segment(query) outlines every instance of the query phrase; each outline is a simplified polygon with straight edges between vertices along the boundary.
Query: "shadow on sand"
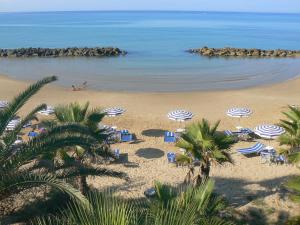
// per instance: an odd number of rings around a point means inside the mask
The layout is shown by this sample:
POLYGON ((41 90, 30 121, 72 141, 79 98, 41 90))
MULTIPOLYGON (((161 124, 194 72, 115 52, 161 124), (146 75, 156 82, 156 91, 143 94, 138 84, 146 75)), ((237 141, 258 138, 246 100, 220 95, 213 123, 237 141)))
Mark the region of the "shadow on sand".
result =
POLYGON ((158 129, 150 129, 142 131, 142 135, 149 137, 163 137, 166 130, 158 129))
POLYGON ((128 153, 121 153, 119 157, 120 158, 116 160, 112 163, 119 164, 123 164, 125 168, 126 167, 131 168, 135 168, 139 167, 139 164, 134 162, 130 162, 128 158, 128 153))
POLYGON ((279 192, 280 198, 286 197, 288 192, 281 185, 290 178, 293 176, 285 176, 283 177, 255 182, 248 181, 243 179, 237 179, 217 177, 213 177, 215 184, 215 190, 226 198, 233 207, 239 207, 247 204, 254 200, 265 197, 279 192), (251 190, 250 186, 256 186, 255 190, 251 190))
POLYGON ((160 158, 164 156, 164 151, 160 150, 161 149, 151 148, 142 148, 138 150, 137 150, 135 154, 140 157, 148 159, 160 158))

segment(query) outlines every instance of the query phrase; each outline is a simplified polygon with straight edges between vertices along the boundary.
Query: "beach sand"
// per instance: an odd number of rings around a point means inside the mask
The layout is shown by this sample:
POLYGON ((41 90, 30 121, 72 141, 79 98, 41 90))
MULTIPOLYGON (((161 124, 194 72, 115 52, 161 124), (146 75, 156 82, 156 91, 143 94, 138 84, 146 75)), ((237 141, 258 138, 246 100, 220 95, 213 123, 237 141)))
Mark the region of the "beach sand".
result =
MULTIPOLYGON (((236 106, 243 106, 251 108, 254 112, 252 116, 241 120, 241 126, 252 128, 261 123, 277 123, 280 118, 284 118, 281 112, 287 109, 288 104, 300 104, 300 77, 278 84, 240 90, 196 92, 188 93, 148 93, 104 92, 91 90, 74 92, 70 89, 50 85, 45 88, 28 102, 21 113, 29 110, 39 103, 46 103, 54 106, 58 104, 76 101, 83 103, 89 101, 93 107, 103 107, 119 106, 126 109, 126 113, 120 117, 104 119, 104 124, 115 125, 120 129, 127 129, 136 134, 138 141, 134 143, 124 143, 115 145, 111 148, 119 148, 121 152, 128 155, 120 160, 125 163, 117 163, 106 166, 109 168, 126 172, 130 178, 129 182, 113 178, 104 177, 98 178, 89 178, 90 184, 96 188, 111 188, 117 192, 128 197, 141 197, 146 189, 151 187, 155 180, 175 185, 182 182, 187 172, 187 168, 177 167, 167 163, 166 156, 167 151, 180 152, 173 144, 164 144, 162 135, 165 130, 174 130, 185 125, 167 119, 166 115, 169 111, 180 108, 192 111, 195 115, 193 122, 206 118, 212 121, 221 120, 220 129, 234 129, 239 121, 225 115, 226 109, 236 106)), ((279 211, 285 211, 293 214, 297 213, 296 206, 287 200, 286 194, 282 189, 282 183, 289 177, 300 173, 296 166, 288 165, 274 165, 262 164, 259 157, 247 158, 236 153, 236 148, 249 146, 254 143, 241 142, 232 147, 232 156, 235 161, 233 165, 227 164, 223 166, 213 165, 211 174, 216 183, 216 190, 228 198, 229 202, 235 207, 244 210, 251 206, 270 208, 269 212, 271 216, 275 217, 279 211)), ((27 86, 28 82, 17 81, 1 75, 0 80, 0 100, 9 100, 27 86)), ((261 141, 278 149, 279 147, 277 141, 261 141)))

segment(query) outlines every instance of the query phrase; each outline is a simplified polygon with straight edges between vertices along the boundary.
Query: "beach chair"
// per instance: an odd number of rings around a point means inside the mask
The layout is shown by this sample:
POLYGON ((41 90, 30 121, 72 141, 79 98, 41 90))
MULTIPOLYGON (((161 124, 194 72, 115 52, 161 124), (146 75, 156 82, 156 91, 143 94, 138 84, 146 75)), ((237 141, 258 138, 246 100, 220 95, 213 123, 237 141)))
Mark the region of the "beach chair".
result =
POLYGON ((154 188, 151 188, 147 189, 144 193, 145 196, 151 198, 149 197, 154 197, 156 194, 156 189, 154 188))
POLYGON ((121 130, 121 142, 131 142, 133 139, 133 135, 131 133, 130 134, 128 130, 121 130))
POLYGON ((169 163, 175 163, 176 161, 176 154, 173 152, 168 152, 167 154, 167 158, 169 163))
POLYGON ((264 148, 265 150, 265 145, 261 144, 263 143, 257 142, 256 144, 251 147, 247 148, 238 149, 238 152, 244 155, 257 154, 259 154, 264 148))
POLYGON ((120 157, 120 150, 118 149, 114 149, 114 155, 118 160, 120 157))
POLYGON ((176 136, 174 132, 172 132, 166 131, 164 135, 164 142, 168 143, 172 143, 176 142, 176 136))
POLYGON ((38 133, 34 131, 30 131, 28 134, 28 137, 31 139, 39 135, 38 134, 38 133))
POLYGON ((276 153, 277 152, 273 149, 264 149, 260 152, 261 160, 264 163, 272 163, 274 160, 276 153))
POLYGON ((33 122, 29 121, 25 124, 24 124, 22 128, 27 128, 32 126, 32 123, 33 122))
POLYGON ((234 136, 237 134, 235 134, 230 130, 225 130, 224 133, 226 136, 234 136))
POLYGON ((280 164, 287 164, 288 162, 286 157, 280 154, 280 155, 275 156, 274 161, 277 165, 280 164))
POLYGON ((250 134, 255 133, 249 128, 241 128, 239 131, 240 133, 245 134, 250 134))

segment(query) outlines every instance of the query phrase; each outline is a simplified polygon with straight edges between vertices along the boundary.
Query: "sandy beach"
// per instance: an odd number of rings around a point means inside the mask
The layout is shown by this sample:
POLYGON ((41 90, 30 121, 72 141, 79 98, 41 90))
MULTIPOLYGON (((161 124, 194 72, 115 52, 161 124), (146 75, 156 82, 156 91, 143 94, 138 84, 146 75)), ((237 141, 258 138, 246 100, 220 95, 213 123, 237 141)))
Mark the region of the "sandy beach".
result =
MULTIPOLYGON (((221 120, 220 129, 234 129, 239 121, 225 115, 226 109, 236 106, 246 106, 253 110, 253 116, 241 120, 241 126, 252 128, 261 123, 276 123, 284 116, 280 113, 285 110, 288 104, 300 105, 300 77, 279 84, 240 90, 195 92, 189 93, 121 93, 94 91, 90 90, 74 92, 69 88, 64 88, 51 85, 45 88, 27 103, 23 110, 28 110, 40 103, 54 105, 76 101, 83 103, 89 101, 93 107, 103 107, 120 106, 126 109, 126 114, 116 118, 105 118, 104 123, 110 125, 114 125, 121 129, 128 129, 135 134, 138 140, 134 143, 124 143, 115 145, 111 148, 119 148, 121 152, 129 155, 123 159, 123 163, 107 165, 110 168, 126 172, 130 178, 129 182, 111 178, 90 178, 89 181, 92 186, 98 188, 112 188, 121 194, 130 197, 137 197, 142 196, 145 189, 150 188, 155 180, 175 185, 181 183, 186 175, 187 169, 168 164, 165 156, 168 151, 180 152, 173 144, 167 144, 163 142, 163 131, 168 130, 174 130, 184 125, 167 119, 166 113, 177 108, 189 110, 195 114, 193 122, 206 118, 212 121, 221 120)), ((259 157, 247 158, 236 153, 236 148, 249 146, 254 143, 240 142, 232 148, 232 155, 235 161, 233 165, 228 164, 223 166, 213 165, 212 176, 216 182, 216 190, 220 193, 225 195, 233 206, 242 208, 255 205, 255 200, 262 199, 268 207, 273 207, 276 211, 281 210, 296 214, 297 210, 290 210, 297 207, 287 200, 287 196, 282 192, 281 184, 289 177, 300 173, 296 166, 288 165, 274 165, 262 164, 259 157)), ((1 75, 0 80, 0 100, 9 100, 27 86, 28 82, 17 81, 1 75)), ((278 141, 261 141, 278 149, 278 141)))

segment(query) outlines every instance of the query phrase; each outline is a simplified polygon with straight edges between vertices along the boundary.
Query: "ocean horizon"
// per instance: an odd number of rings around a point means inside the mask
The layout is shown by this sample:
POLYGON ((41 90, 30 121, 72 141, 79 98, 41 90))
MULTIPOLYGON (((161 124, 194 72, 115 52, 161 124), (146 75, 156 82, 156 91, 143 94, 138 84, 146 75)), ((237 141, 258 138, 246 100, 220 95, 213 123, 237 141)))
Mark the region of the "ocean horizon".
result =
POLYGON ((115 91, 133 91, 166 92, 212 90, 218 90, 243 88, 279 82, 292 78, 300 74, 300 58, 212 58, 191 54, 185 51, 191 48, 210 47, 226 47, 299 50, 300 22, 300 14, 274 13, 230 12, 180 11, 60 11, 58 12, 32 12, 0 13, 0 48, 43 47, 55 48, 70 47, 117 47, 128 52, 126 56, 103 58, 21 58, 14 59, 0 58, 0 74, 8 75, 13 78, 24 80, 35 80, 45 76, 54 74, 58 76, 60 85, 66 86, 87 81, 92 89, 115 91))

